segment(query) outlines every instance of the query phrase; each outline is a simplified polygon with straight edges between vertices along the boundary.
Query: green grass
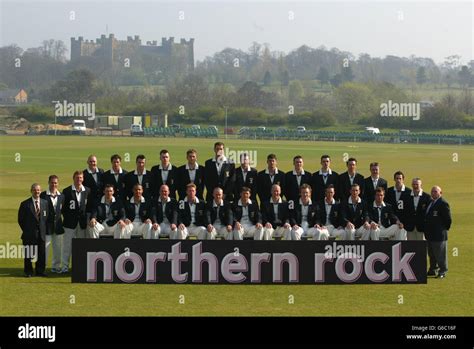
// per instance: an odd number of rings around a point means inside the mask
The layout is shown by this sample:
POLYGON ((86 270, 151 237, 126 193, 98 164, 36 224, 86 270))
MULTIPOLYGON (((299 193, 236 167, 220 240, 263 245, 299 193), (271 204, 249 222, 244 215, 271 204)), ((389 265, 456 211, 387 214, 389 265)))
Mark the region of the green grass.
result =
MULTIPOLYGON (((354 156, 358 159, 361 173, 368 176, 368 164, 373 161, 381 162, 382 176, 389 180, 396 170, 402 169, 408 179, 417 176, 422 177, 426 191, 434 184, 441 185, 446 199, 450 202, 454 221, 449 240, 449 274, 445 280, 429 279, 427 285, 291 285, 287 286, 203 285, 141 285, 71 284, 70 277, 58 276, 28 279, 22 278, 22 259, 0 259, 0 315, 223 315, 246 315, 393 316, 473 316, 473 275, 472 200, 474 193, 474 147, 427 145, 310 142, 229 140, 225 145, 232 150, 257 150, 259 170, 265 167, 265 156, 272 151, 278 155, 280 169, 290 170, 292 157, 298 153, 304 156, 306 170, 313 171, 318 168, 320 155, 327 153, 332 156, 334 170, 342 172, 344 168, 343 155, 354 156), (458 248, 458 257, 452 256, 452 248, 458 248), (185 296, 185 304, 179 304, 180 294, 185 296), (289 304, 289 295, 294 295, 294 304, 289 304), (453 153, 458 155, 458 162, 453 162, 453 153), (31 297, 35 297, 35 302, 23 302, 31 297), (399 295, 403 296, 403 304, 398 303, 399 295), (71 304, 72 295, 76 303, 71 304)), ((126 169, 132 169, 135 155, 142 152, 148 157, 149 167, 157 163, 159 150, 165 148, 170 150, 173 163, 177 165, 184 163, 186 149, 193 147, 197 149, 200 163, 211 156, 213 140, 194 139, 50 137, 1 136, 0 142, 0 244, 20 242, 20 230, 16 222, 17 210, 20 202, 29 196, 29 188, 32 182, 38 182, 46 188, 47 176, 53 172, 60 176, 60 188, 70 185, 73 170, 85 168, 87 156, 92 153, 98 155, 100 167, 108 169, 110 155, 116 152, 122 155, 129 152, 131 161, 123 164, 126 169), (15 162, 16 153, 20 154, 21 162, 15 162)))

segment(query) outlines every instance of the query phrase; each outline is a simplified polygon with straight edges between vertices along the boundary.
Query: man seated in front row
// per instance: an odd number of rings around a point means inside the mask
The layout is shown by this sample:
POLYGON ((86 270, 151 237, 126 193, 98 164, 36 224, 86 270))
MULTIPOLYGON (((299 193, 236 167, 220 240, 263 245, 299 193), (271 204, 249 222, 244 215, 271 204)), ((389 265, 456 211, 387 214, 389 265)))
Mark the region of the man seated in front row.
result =
POLYGON ((186 196, 184 200, 180 200, 178 206, 178 226, 177 239, 183 240, 190 236, 194 236, 199 240, 205 240, 207 237, 207 229, 206 231, 207 222, 205 202, 203 200, 199 200, 196 194, 196 185, 193 183, 189 183, 186 187, 186 196))
POLYGON ((98 238, 102 235, 112 235, 116 239, 130 238, 130 235, 133 229, 133 223, 125 223, 125 210, 120 199, 116 199, 114 196, 114 186, 111 184, 107 184, 104 189, 103 193, 104 193, 99 203, 96 204, 92 211, 91 219, 87 228, 87 236, 93 238, 98 238))
POLYGON ((378 240, 381 238, 388 238, 396 240, 407 240, 407 232, 402 224, 394 212, 393 206, 384 202, 385 191, 382 187, 378 187, 375 192, 375 199, 369 210, 370 224, 370 235, 372 240, 378 240))
POLYGON ((133 223, 133 229, 130 236, 139 236, 147 239, 151 239, 152 221, 151 217, 153 215, 151 202, 147 201, 143 195, 143 186, 137 183, 133 187, 133 195, 130 199, 126 206, 126 217, 125 223, 128 224, 133 223))
POLYGON ((272 187, 272 196, 268 202, 262 202, 262 219, 264 227, 264 231, 263 240, 270 240, 273 238, 281 238, 288 235, 291 229, 289 222, 289 218, 288 203, 283 201, 281 198, 281 187, 275 183, 272 187))
POLYGON ((333 184, 329 184, 325 190, 325 197, 322 202, 320 202, 319 210, 320 214, 320 224, 319 228, 324 229, 328 231, 330 237, 334 237, 343 240, 350 239, 345 235, 347 235, 345 229, 341 226, 342 218, 342 211, 341 204, 335 201, 334 197, 335 195, 335 188, 333 184))
POLYGON ((151 234, 153 239, 158 239, 160 236, 167 237, 172 240, 177 239, 178 232, 177 227, 178 222, 177 203, 176 199, 170 197, 170 190, 167 184, 160 185, 160 193, 158 198, 153 205, 153 222, 151 234))
POLYGON ((234 240, 242 240, 245 238, 252 238, 255 240, 262 240, 263 236, 263 229, 261 216, 257 202, 253 202, 250 198, 251 194, 251 190, 246 187, 242 187, 239 201, 234 201, 234 209, 233 207, 234 215, 234 240))
POLYGON ((312 192, 311 187, 307 184, 303 184, 300 188, 300 199, 296 202, 290 200, 288 204, 290 215, 290 223, 292 227, 289 233, 285 236, 285 240, 301 240, 302 236, 304 238, 310 237, 314 240, 328 240, 329 232, 325 229, 321 229, 319 222, 319 217, 318 207, 311 199, 312 192))
POLYGON ((221 187, 216 187, 213 191, 213 200, 208 202, 207 211, 207 216, 208 224, 207 229, 208 239, 213 239, 213 240, 217 237, 221 237, 227 240, 233 240, 233 214, 230 203, 223 199, 223 191, 221 187))
POLYGON ((363 240, 369 240, 370 236, 370 229, 369 218, 365 201, 360 198, 360 188, 358 184, 352 184, 350 191, 350 195, 348 199, 344 199, 342 213, 343 211, 342 224, 344 225, 346 233, 346 239, 353 240, 357 237, 359 237, 363 240))

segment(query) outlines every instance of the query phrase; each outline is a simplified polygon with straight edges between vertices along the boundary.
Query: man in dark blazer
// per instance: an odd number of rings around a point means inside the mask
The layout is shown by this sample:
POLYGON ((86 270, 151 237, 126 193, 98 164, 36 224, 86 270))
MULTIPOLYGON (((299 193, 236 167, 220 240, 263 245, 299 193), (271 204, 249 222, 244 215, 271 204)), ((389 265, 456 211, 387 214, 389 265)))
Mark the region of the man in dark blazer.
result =
POLYGON ((384 188, 380 187, 375 190, 375 200, 370 204, 368 204, 368 209, 370 221, 370 235, 372 240, 379 240, 381 237, 396 240, 406 240, 407 234, 403 224, 395 214, 393 206, 384 202, 384 197, 385 193, 384 188))
POLYGON ((72 238, 86 238, 86 229, 88 220, 93 206, 94 200, 90 200, 90 189, 82 185, 84 176, 82 171, 75 171, 73 175, 73 185, 63 190, 64 202, 62 209, 64 233, 63 240, 62 269, 62 273, 67 273, 69 270, 69 264, 72 250, 72 238))
POLYGON ((288 206, 288 203, 282 200, 281 195, 281 190, 280 186, 276 184, 272 186, 272 196, 270 200, 261 204, 262 221, 264 228, 263 240, 272 240, 272 238, 280 239, 284 236, 288 236, 291 230, 288 206))
POLYGON ((112 184, 114 189, 114 197, 120 200, 123 204, 127 202, 127 196, 125 179, 128 172, 121 167, 121 158, 119 154, 115 154, 111 156, 111 169, 105 172, 102 177, 102 181, 104 186, 108 184, 112 184))
POLYGON ((370 240, 370 230, 369 217, 366 202, 360 198, 360 188, 358 184, 353 184, 351 187, 351 196, 341 203, 343 216, 342 223, 346 231, 346 238, 349 240, 354 240, 357 236, 362 240, 370 240))
POLYGON ((409 219, 409 209, 408 207, 411 200, 411 190, 405 186, 404 181, 404 175, 402 171, 396 171, 394 177, 395 185, 387 189, 386 198, 387 203, 391 204, 395 210, 395 213, 402 223, 405 224, 409 219))
POLYGON ((99 238, 102 236, 113 236, 113 238, 118 239, 130 238, 130 235, 133 229, 133 223, 125 224, 125 209, 121 200, 114 197, 114 188, 112 184, 106 184, 104 190, 104 194, 99 203, 98 202, 92 210, 91 217, 87 230, 88 237, 93 238, 99 238))
POLYGON ((224 156, 224 143, 220 142, 216 142, 214 145, 215 156, 205 162, 204 175, 204 180, 207 192, 206 195, 206 201, 212 201, 214 188, 219 187, 223 189, 224 195, 224 199, 227 201, 233 201, 233 188, 235 180, 235 165, 233 161, 224 156))
POLYGON ((90 195, 90 200, 94 200, 97 204, 102 196, 103 188, 103 178, 104 170, 98 167, 97 157, 94 155, 90 155, 87 160, 88 167, 83 170, 84 179, 83 184, 85 187, 89 188, 91 192, 90 195))
POLYGON ((380 177, 380 168, 378 162, 372 162, 370 165, 371 176, 365 178, 365 184, 364 197, 366 202, 371 205, 375 198, 375 190, 380 187, 384 189, 385 192, 387 192, 387 187, 388 185, 385 179, 380 177))
POLYGON ((311 195, 312 197, 311 187, 307 184, 303 184, 300 188, 300 198, 296 201, 289 201, 288 204, 290 220, 290 224, 292 228, 289 234, 285 238, 285 240, 300 240, 303 238, 310 237, 314 240, 328 240, 328 231, 320 228, 319 213, 319 208, 317 202, 312 202, 311 195))
POLYGON ((133 224, 133 229, 130 235, 132 237, 150 239, 152 234, 152 228, 154 215, 153 214, 153 207, 151 199, 147 199, 143 196, 144 190, 141 184, 136 183, 133 188, 133 196, 125 206, 126 217, 125 222, 127 225, 131 223, 133 224))
POLYGON ((325 196, 325 189, 331 184, 334 188, 335 193, 334 198, 338 202, 338 182, 339 174, 331 169, 330 166, 331 160, 329 155, 321 155, 321 169, 313 173, 311 181, 312 191, 312 201, 317 202, 322 201, 325 196))
POLYGON ((32 196, 21 203, 18 212, 18 224, 20 225, 22 232, 21 238, 23 243, 25 256, 24 259, 24 272, 26 277, 31 277, 33 273, 32 259, 36 258, 35 267, 37 276, 46 276, 45 271, 45 241, 48 228, 49 210, 49 205, 47 201, 40 198, 41 188, 39 184, 35 183, 31 186, 31 192, 32 196))
POLYGON ((186 239, 189 236, 193 236, 200 240, 204 240, 209 237, 206 228, 208 224, 206 210, 206 205, 204 200, 200 200, 196 195, 196 186, 193 182, 187 185, 186 190, 187 194, 185 199, 178 202, 178 230, 177 239, 182 240, 186 239))
POLYGON ((176 199, 170 197, 170 189, 166 184, 162 184, 160 188, 160 195, 154 199, 153 206, 154 220, 153 218, 154 223, 152 227, 152 232, 158 232, 158 235, 154 235, 155 239, 161 237, 159 236, 168 237, 173 240, 177 239, 177 232, 178 218, 177 207, 178 205, 176 199))
POLYGON ((364 198, 365 180, 363 176, 357 172, 357 160, 354 158, 349 158, 346 163, 347 167, 347 171, 339 175, 338 181, 339 189, 337 193, 338 195, 338 199, 342 202, 347 201, 351 194, 351 189, 353 184, 358 184, 360 192, 359 197, 364 198))
POLYGON ((208 238, 213 239, 220 237, 229 240, 233 240, 233 214, 231 204, 223 199, 223 190, 217 186, 214 190, 213 200, 212 200, 207 203, 207 215, 208 227, 207 225, 208 238))
POLYGON ((153 194, 154 202, 160 195, 160 189, 163 184, 166 184, 169 189, 169 197, 176 200, 176 193, 178 181, 178 168, 170 163, 170 155, 168 150, 162 149, 160 152, 160 164, 152 167, 151 172, 153 180, 153 194))
POLYGON ((56 273, 61 273, 62 268, 61 263, 62 244, 63 240, 64 228, 63 228, 61 212, 64 201, 64 196, 58 191, 59 179, 57 175, 50 175, 48 179, 48 190, 44 191, 40 194, 40 197, 48 202, 49 210, 48 226, 45 244, 45 261, 48 262, 49 246, 52 245, 52 265, 51 272, 56 273))
POLYGON ((431 200, 431 198, 429 194, 423 191, 422 186, 422 182, 420 178, 414 178, 412 181, 412 186, 411 197, 407 205, 408 206, 407 210, 408 212, 405 225, 405 229, 407 230, 407 240, 424 240, 424 222, 426 210, 431 200))
POLYGON ((319 212, 320 216, 319 221, 320 229, 324 229, 327 230, 330 237, 338 238, 342 240, 346 240, 347 239, 345 230, 342 226, 342 205, 334 199, 335 193, 334 186, 330 183, 326 188, 326 194, 324 199, 319 202, 319 212))
POLYGON ((277 168, 277 158, 275 154, 269 154, 267 157, 267 169, 263 170, 258 173, 257 182, 258 194, 260 202, 264 202, 269 200, 271 196, 271 189, 274 184, 280 185, 283 194, 285 192, 285 173, 281 171, 277 168))
POLYGON ((251 200, 256 202, 257 198, 257 179, 258 173, 256 169, 250 166, 250 159, 249 154, 245 153, 240 156, 241 167, 240 165, 235 171, 234 196, 235 199, 239 199, 241 191, 243 187, 248 187, 251 191, 251 200))
POLYGON ((425 236, 428 243, 428 253, 430 266, 429 267, 428 276, 435 276, 439 267, 437 278, 444 278, 448 270, 447 253, 447 248, 448 232, 451 226, 452 222, 450 207, 447 201, 442 198, 442 189, 438 186, 434 186, 431 190, 431 201, 427 208, 425 216, 424 229, 425 236))
POLYGON ((241 192, 240 199, 234 201, 233 205, 234 227, 234 231, 233 240, 242 240, 245 238, 250 238, 254 240, 262 240, 263 236, 263 232, 262 219, 258 204, 250 199, 251 195, 250 189, 246 187, 243 187, 241 192))
POLYGON ((304 170, 304 164, 303 159, 301 155, 298 155, 293 158, 294 169, 286 173, 285 178, 285 197, 287 201, 299 199, 299 189, 302 184, 307 184, 311 185, 311 173, 304 170))
POLYGON ((187 195, 186 191, 187 185, 191 183, 196 185, 196 196, 199 200, 203 200, 204 182, 204 168, 198 164, 197 159, 197 151, 194 149, 189 149, 186 154, 187 159, 187 163, 183 165, 178 168, 178 186, 177 188, 179 196, 179 200, 184 200, 187 195))
POLYGON ((152 176, 151 172, 146 170, 146 158, 144 154, 139 154, 136 158, 136 170, 128 172, 125 178, 125 183, 127 194, 127 200, 129 201, 134 195, 134 188, 136 184, 140 184, 142 186, 143 192, 142 196, 148 201, 151 202, 153 194, 152 186, 153 184, 152 176))

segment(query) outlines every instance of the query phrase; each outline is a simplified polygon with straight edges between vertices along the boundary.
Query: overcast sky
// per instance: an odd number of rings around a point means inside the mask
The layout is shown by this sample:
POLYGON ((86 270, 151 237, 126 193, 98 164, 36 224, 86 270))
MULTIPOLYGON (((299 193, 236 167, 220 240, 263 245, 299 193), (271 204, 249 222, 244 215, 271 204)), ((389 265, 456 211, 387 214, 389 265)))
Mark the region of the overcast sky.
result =
POLYGON ((177 41, 181 38, 195 38, 195 59, 200 60, 227 47, 247 50, 253 41, 270 44, 271 50, 288 52, 304 44, 313 47, 324 45, 328 48, 334 47, 355 54, 366 53, 376 57, 383 57, 387 55, 430 57, 437 63, 443 62, 445 57, 455 54, 461 55, 463 64, 474 58, 473 39, 473 2, 434 1, 415 1, 390 2, 384 1, 303 1, 154 1, 42 1, 0 0, 0 47, 14 43, 23 48, 40 46, 42 40, 51 38, 64 41, 69 48, 71 37, 82 36, 86 39, 95 39, 102 34, 114 33, 116 38, 126 40, 127 36, 139 35, 144 42, 171 36, 177 41))

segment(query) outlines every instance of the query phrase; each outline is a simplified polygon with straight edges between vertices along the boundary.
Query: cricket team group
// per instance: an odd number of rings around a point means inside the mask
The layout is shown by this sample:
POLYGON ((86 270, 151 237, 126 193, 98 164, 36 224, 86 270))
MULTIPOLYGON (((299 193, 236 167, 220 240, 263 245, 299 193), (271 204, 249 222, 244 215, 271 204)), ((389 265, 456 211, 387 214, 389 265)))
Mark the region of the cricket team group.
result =
MULTIPOLYGON (((197 162, 198 151, 190 148, 186 153, 187 163, 179 167, 173 166, 167 149, 160 150, 160 163, 148 170, 145 155, 136 155, 136 168, 128 172, 121 167, 121 157, 116 154, 111 156, 111 169, 105 171, 98 167, 97 157, 91 154, 87 160, 88 168, 73 172, 73 183, 59 192, 59 176, 49 175, 48 187, 44 192, 36 182, 31 187, 32 196, 21 203, 18 213, 18 222, 22 230, 23 245, 37 246, 38 252, 35 268, 36 275, 44 276, 48 252, 52 248, 52 273, 68 273, 73 238, 157 239, 161 238, 182 239, 193 237, 198 239, 255 240, 326 240, 330 239, 349 240, 378 240, 382 239, 405 240, 427 240, 429 261, 428 276, 446 277, 447 268, 447 237, 451 224, 450 206, 442 197, 440 186, 433 186, 430 194, 423 191, 421 178, 412 178, 411 189, 406 186, 404 172, 398 171, 393 175, 394 185, 388 188, 388 182, 379 176, 380 168, 377 162, 370 163, 370 176, 365 178, 358 171, 356 158, 347 159, 347 171, 340 175, 331 169, 330 155, 321 155, 321 168, 313 173, 304 170, 304 158, 298 155, 293 158, 294 169, 285 173, 278 168, 276 154, 268 154, 266 168, 259 172, 251 166, 248 154, 241 154, 239 166, 224 155, 224 144, 218 141, 214 145, 214 156, 202 165, 197 162)), ((26 278, 33 275, 32 259, 25 256, 24 271, 26 278)))

